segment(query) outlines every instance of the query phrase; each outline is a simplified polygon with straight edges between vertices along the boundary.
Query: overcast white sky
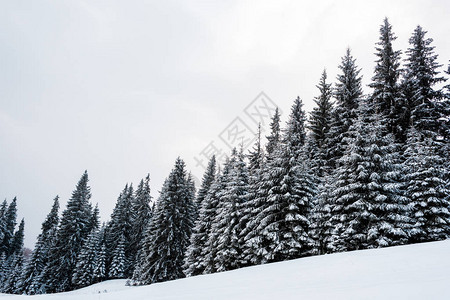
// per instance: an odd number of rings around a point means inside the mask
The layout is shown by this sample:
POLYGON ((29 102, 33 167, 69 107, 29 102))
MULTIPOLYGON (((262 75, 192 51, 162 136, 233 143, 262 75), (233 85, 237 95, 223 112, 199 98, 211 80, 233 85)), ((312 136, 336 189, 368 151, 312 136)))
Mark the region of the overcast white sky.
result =
POLYGON ((237 116, 254 131, 257 126, 245 117, 244 108, 263 90, 284 112, 288 112, 295 97, 300 96, 310 111, 322 69, 327 68, 330 81, 334 81, 341 58, 349 45, 362 70, 364 86, 369 83, 374 65, 374 46, 378 39, 378 31, 384 17, 388 17, 398 38, 394 48, 406 50, 409 37, 419 23, 434 40, 440 62, 446 65, 450 58, 450 13, 448 1, 296 1, 33 1, 0 1, 0 200, 18 197, 18 213, 26 222, 26 246, 33 247, 35 238, 55 196, 60 195, 63 209, 84 169, 88 169, 94 202, 99 204, 103 222, 109 218, 118 195, 127 181, 135 184, 149 172, 152 180, 152 195, 156 197, 177 156, 181 156, 195 176, 201 178, 203 170, 193 160, 212 141, 222 148, 218 136, 237 116))

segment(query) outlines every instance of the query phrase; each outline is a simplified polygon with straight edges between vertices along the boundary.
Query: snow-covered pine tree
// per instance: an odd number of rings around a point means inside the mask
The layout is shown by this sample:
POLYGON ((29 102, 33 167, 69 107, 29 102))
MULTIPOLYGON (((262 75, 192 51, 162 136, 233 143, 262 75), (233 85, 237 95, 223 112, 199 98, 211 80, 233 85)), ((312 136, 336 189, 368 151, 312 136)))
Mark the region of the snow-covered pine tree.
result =
POLYGON ((51 209, 41 227, 42 229, 41 234, 38 236, 36 244, 29 261, 26 265, 22 274, 22 278, 23 284, 22 293, 31 295, 45 293, 46 288, 45 283, 44 271, 48 263, 51 249, 55 244, 56 234, 59 222, 58 209, 59 211, 59 197, 56 195, 51 209))
POLYGON ((12 253, 20 254, 23 250, 24 236, 24 219, 22 219, 17 230, 14 235, 11 245, 11 249, 12 253))
POLYGON ((314 200, 313 206, 311 210, 310 219, 311 223, 309 235, 315 240, 315 248, 312 253, 319 254, 326 253, 324 240, 325 236, 325 223, 329 216, 329 200, 328 186, 330 179, 332 169, 328 160, 327 154, 329 146, 327 143, 330 136, 329 132, 332 125, 333 104, 331 100, 333 91, 331 87, 331 83, 327 83, 327 74, 324 69, 318 85, 316 87, 319 89, 320 95, 314 98, 316 105, 310 115, 308 127, 310 131, 307 137, 306 148, 306 154, 309 160, 309 165, 320 183, 318 186, 318 193, 314 200))
POLYGON ((217 213, 217 208, 219 204, 219 199, 218 195, 221 190, 225 188, 224 173, 227 174, 229 167, 227 167, 228 163, 225 163, 225 168, 222 174, 218 168, 215 178, 203 201, 199 212, 199 216, 195 222, 189 245, 186 251, 185 266, 184 264, 186 276, 193 276, 205 273, 211 273, 212 264, 209 260, 209 253, 215 249, 209 248, 209 237, 213 234, 212 230, 212 226, 217 213), (209 271, 205 271, 207 267, 209 271))
POLYGON ((3 287, 3 284, 5 281, 6 276, 8 271, 7 260, 5 252, 0 255, 0 293, 3 287))
POLYGON ((443 163, 443 159, 439 154, 439 150, 433 138, 426 135, 413 127, 408 134, 408 145, 405 151, 405 155, 406 159, 405 163, 408 171, 407 180, 408 184, 407 189, 407 194, 413 205, 412 216, 414 223, 410 232, 410 242, 414 243, 419 242, 433 241, 445 239, 450 237, 450 197, 449 183, 444 180, 449 177, 449 171, 443 163))
POLYGON ((309 236, 310 221, 308 219, 315 190, 316 183, 306 166, 301 162, 304 158, 301 149, 304 145, 306 135, 304 129, 305 115, 301 108, 301 101, 297 98, 293 106, 281 144, 277 147, 268 163, 260 184, 260 191, 264 199, 260 202, 262 206, 254 221, 254 237, 247 240, 251 248, 256 248, 258 258, 254 258, 255 262, 272 262, 291 259, 310 255, 314 245, 314 241, 309 236))
POLYGON ((189 242, 193 224, 194 204, 194 199, 190 198, 191 193, 187 178, 184 161, 178 158, 173 169, 165 181, 156 205, 155 211, 146 234, 146 239, 143 243, 144 248, 141 255, 140 268, 141 274, 135 274, 135 283, 140 284, 147 284, 176 279, 184 277, 183 268, 183 261, 185 252, 189 242))
POLYGON ((197 265, 198 270, 202 270, 204 274, 211 274, 217 272, 216 265, 214 259, 216 255, 217 249, 218 234, 214 229, 216 225, 217 216, 219 212, 221 198, 227 186, 229 177, 233 163, 232 159, 236 158, 232 156, 231 158, 227 157, 221 173, 217 175, 215 182, 207 196, 208 198, 206 199, 208 207, 207 214, 208 212, 207 218, 204 223, 204 227, 207 231, 207 236, 202 237, 205 242, 205 246, 201 250, 200 261, 197 265))
POLYGON ((241 256, 238 258, 242 267, 256 264, 251 258, 255 258, 254 252, 247 240, 252 238, 252 232, 255 224, 252 224, 253 220, 259 212, 258 208, 262 207, 258 201, 261 199, 259 192, 259 188, 258 186, 265 167, 265 157, 262 145, 261 144, 261 127, 259 123, 255 144, 247 156, 249 161, 248 169, 249 175, 247 193, 247 200, 241 204, 241 215, 239 227, 241 231, 239 234, 239 244, 241 247, 241 256))
POLYGON ((210 159, 208 163, 207 167, 203 175, 202 182, 199 190, 196 197, 195 202, 197 213, 195 220, 196 219, 202 206, 202 204, 211 186, 215 179, 216 171, 216 158, 214 154, 210 159))
MULTIPOLYGON (((131 236, 133 228, 133 216, 132 212, 133 192, 133 188, 131 184, 127 184, 119 196, 109 222, 106 224, 105 235, 107 254, 107 267, 112 263, 114 249, 116 249, 121 238, 123 235, 124 239, 126 260, 128 262, 132 262, 132 256, 134 253, 131 248, 131 236)), ((126 267, 124 278, 131 276, 134 266, 128 265, 126 267)))
POLYGON ((327 83, 327 74, 325 69, 321 76, 319 83, 316 87, 319 89, 320 95, 314 98, 316 105, 310 114, 308 129, 311 131, 307 139, 308 153, 312 168, 317 176, 321 177, 325 175, 327 168, 327 159, 326 155, 327 149, 326 141, 331 125, 333 104, 331 100, 332 92, 331 83, 327 83))
POLYGON ((135 194, 131 204, 132 231, 130 245, 130 264, 135 266, 138 257, 138 253, 141 248, 144 236, 145 230, 151 218, 152 214, 152 210, 150 204, 152 200, 150 193, 150 176, 151 175, 147 174, 146 178, 141 180, 135 192, 135 194))
POLYGON ((446 79, 440 76, 438 69, 443 66, 437 63, 437 59, 438 55, 434 53, 434 48, 431 44, 434 40, 425 37, 427 32, 423 30, 421 26, 417 26, 409 41, 411 47, 407 49, 406 68, 403 83, 404 91, 408 98, 409 107, 411 115, 411 120, 410 124, 420 131, 428 131, 427 135, 433 134, 442 136, 443 137, 448 136, 445 123, 447 122, 441 122, 448 117, 448 104, 445 100, 444 92, 440 89, 436 88, 436 85, 445 81, 446 79))
POLYGON ((196 200, 196 207, 198 210, 198 216, 194 224, 190 241, 190 243, 186 251, 184 269, 185 276, 195 276, 203 273, 204 269, 203 261, 206 259, 200 255, 206 245, 208 236, 211 230, 212 221, 216 213, 217 202, 214 194, 217 190, 216 160, 214 154, 210 160, 203 176, 201 188, 199 190, 196 200))
POLYGON ((126 257, 125 253, 126 241, 124 236, 122 235, 119 240, 119 242, 117 246, 113 251, 112 257, 113 257, 109 270, 109 278, 113 279, 120 278, 125 278, 125 273, 128 266, 127 258, 126 257))
POLYGON ((78 256, 89 233, 92 227, 92 207, 90 203, 91 194, 88 182, 88 174, 86 170, 80 179, 67 204, 67 208, 63 211, 56 237, 56 241, 49 254, 49 260, 43 277, 47 278, 44 283, 46 292, 56 292, 67 291, 76 287, 72 282, 72 277, 75 270, 78 256))
POLYGON ((261 134, 262 132, 261 125, 259 122, 256 136, 256 140, 252 150, 251 149, 247 155, 248 161, 249 161, 248 166, 249 171, 252 175, 253 174, 257 173, 262 167, 264 158, 264 151, 261 142, 261 134))
POLYGON ((372 83, 368 85, 373 88, 373 92, 370 98, 376 113, 385 119, 386 127, 387 132, 394 134, 396 142, 404 143, 406 137, 406 131, 408 127, 408 121, 409 109, 406 99, 401 94, 398 81, 400 74, 400 59, 401 51, 394 51, 392 44, 397 38, 392 31, 392 27, 387 18, 385 18, 380 28, 380 36, 376 48, 376 54, 377 58, 372 83))
MULTIPOLYGON (((263 259, 260 252, 262 239, 260 233, 257 229, 258 224, 257 218, 262 212, 266 204, 267 194, 271 186, 271 182, 263 180, 264 177, 270 169, 268 162, 271 162, 275 157, 280 146, 280 135, 279 114, 277 109, 272 119, 271 128, 271 133, 268 138, 268 143, 266 146, 266 153, 260 152, 261 157, 258 159, 261 161, 259 169, 250 166, 249 190, 248 201, 244 204, 240 228, 243 228, 240 236, 242 247, 242 254, 240 259, 243 265, 257 265, 262 263, 263 259)), ((257 143, 256 148, 260 147, 257 143)), ((261 143, 260 140, 256 142, 261 143)))
POLYGON ((95 206, 92 210, 91 218, 90 223, 90 227, 88 228, 92 231, 93 230, 98 230, 100 225, 99 211, 98 204, 97 202, 95 206))
POLYGON ((278 107, 277 107, 272 118, 270 126, 271 130, 270 135, 266 137, 268 141, 266 145, 266 151, 267 155, 270 155, 276 148, 276 147, 280 140, 280 113, 278 107))
POLYGON ((354 59, 349 48, 346 51, 346 55, 342 59, 339 68, 342 73, 338 75, 334 90, 335 106, 332 111, 331 124, 328 134, 326 138, 327 158, 328 164, 331 169, 336 168, 339 158, 343 156, 346 146, 347 137, 350 126, 357 120, 357 111, 359 102, 362 96, 362 91, 361 84, 362 78, 359 74, 361 70, 356 66, 356 59, 354 59))
POLYGON ((213 255, 210 259, 214 265, 214 269, 218 272, 236 269, 242 266, 240 259, 242 252, 243 245, 241 245, 239 235, 242 230, 240 221, 242 217, 242 207, 247 200, 248 194, 248 190, 249 176, 247 167, 244 159, 243 148, 238 152, 233 149, 230 161, 230 169, 225 179, 225 187, 219 195, 219 203, 216 216, 213 222, 212 231, 214 234, 214 240, 210 241, 215 250, 213 255))
POLYGON ((289 148, 293 155, 292 158, 296 160, 302 155, 304 154, 303 151, 306 139, 306 115, 303 109, 303 104, 301 99, 297 96, 291 109, 291 113, 286 126, 284 130, 284 135, 282 138, 282 142, 289 148))
POLYGON ((8 271, 4 274, 3 289, 4 293, 16 294, 20 293, 23 285, 21 275, 23 271, 24 260, 23 253, 24 224, 23 218, 18 229, 15 233, 12 239, 11 246, 11 254, 8 256, 7 261, 8 271))
POLYGON ((5 198, 0 206, 0 217, 2 217, 2 219, 5 215, 8 205, 7 201, 5 198))
POLYGON ((2 252, 2 245, 4 240, 6 228, 6 222, 5 217, 6 211, 8 204, 6 200, 6 198, 2 203, 0 207, 0 255, 2 252))
POLYGON ((309 234, 315 242, 315 246, 313 250, 313 254, 324 254, 330 252, 327 246, 329 239, 334 228, 330 222, 333 205, 331 194, 331 183, 333 182, 332 178, 333 174, 329 174, 321 178, 320 183, 317 188, 317 195, 314 199, 310 217, 311 223, 309 234))
MULTIPOLYGON (((442 113, 442 117, 439 119, 440 123, 441 132, 439 133, 441 137, 442 142, 441 151, 441 156, 444 160, 444 164, 447 170, 450 170, 450 157, 446 154, 450 153, 450 83, 445 86, 444 98, 439 102, 440 110, 442 113)), ((448 75, 450 75, 450 63, 447 69, 448 70, 444 72, 448 75)), ((445 180, 450 183, 450 177, 445 180)))
POLYGON ((101 282, 107 278, 106 267, 106 252, 105 229, 105 225, 104 225, 98 230, 97 235, 96 253, 93 270, 93 283, 101 282))
POLYGON ((17 223, 17 199, 15 196, 12 201, 9 205, 5 212, 4 217, 4 224, 5 224, 4 228, 3 240, 0 247, 0 253, 6 253, 7 258, 14 253, 14 249, 12 248, 12 244, 14 237, 14 233, 15 227, 17 223))
POLYGON ((198 208, 195 201, 196 197, 196 193, 197 193, 195 185, 194 178, 191 172, 189 172, 187 178, 187 185, 189 193, 189 196, 187 196, 191 199, 193 199, 194 206, 192 207, 193 211, 192 210, 193 216, 192 214, 193 219, 193 223, 194 223, 198 215, 198 208))
POLYGON ((92 284, 94 280, 93 281, 94 266, 98 249, 97 250, 98 240, 98 234, 96 231, 92 231, 89 235, 84 245, 79 253, 76 266, 73 273, 72 282, 75 288, 81 288, 92 284))
MULTIPOLYGON (((332 228, 331 235, 325 238, 328 243, 328 252, 348 251, 360 249, 389 246, 407 243, 407 231, 410 223, 408 199, 403 196, 401 192, 402 184, 401 171, 392 135, 383 135, 385 131, 384 126, 369 104, 364 101, 360 105, 360 111, 358 120, 350 129, 347 142, 348 146, 343 156, 340 160, 340 166, 336 171, 331 188, 332 203, 331 207, 330 220, 325 223, 326 228, 332 228)), ((326 233, 330 233, 329 229, 326 233)))
POLYGON ((24 262, 23 252, 18 253, 13 253, 8 257, 7 262, 7 267, 6 271, 4 275, 4 280, 2 283, 2 287, 1 292, 11 294, 16 294, 20 292, 22 283, 21 278, 21 274, 23 270, 23 266, 24 262))

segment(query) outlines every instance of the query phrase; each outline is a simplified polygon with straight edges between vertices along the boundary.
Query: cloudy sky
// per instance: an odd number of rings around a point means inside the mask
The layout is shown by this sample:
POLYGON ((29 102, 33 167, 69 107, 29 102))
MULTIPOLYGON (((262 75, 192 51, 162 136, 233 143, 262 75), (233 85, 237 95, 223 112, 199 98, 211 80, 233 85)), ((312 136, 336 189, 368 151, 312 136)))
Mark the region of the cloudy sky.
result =
POLYGON ((362 70, 364 86, 369 83, 374 65, 374 47, 383 18, 388 17, 398 38, 394 47, 406 51, 411 33, 418 24, 422 25, 434 42, 441 63, 447 64, 450 58, 449 22, 449 1, 312 1, 32 1, 6 0, 0 2, 0 200, 17 197, 19 217, 26 220, 26 246, 31 248, 55 196, 60 195, 63 207, 84 170, 88 169, 94 202, 99 204, 102 220, 107 220, 124 185, 131 182, 135 184, 149 172, 152 180, 152 195, 156 197, 177 156, 181 156, 196 177, 201 178, 203 170, 197 161, 212 143, 218 151, 227 152, 228 129, 238 127, 254 132, 256 124, 248 111, 259 108, 257 100, 279 106, 285 117, 294 99, 300 95, 309 111, 317 92, 316 85, 323 69, 327 69, 330 82, 336 78, 337 68, 346 47, 350 47, 362 70), (252 101, 263 91, 265 96, 252 101))

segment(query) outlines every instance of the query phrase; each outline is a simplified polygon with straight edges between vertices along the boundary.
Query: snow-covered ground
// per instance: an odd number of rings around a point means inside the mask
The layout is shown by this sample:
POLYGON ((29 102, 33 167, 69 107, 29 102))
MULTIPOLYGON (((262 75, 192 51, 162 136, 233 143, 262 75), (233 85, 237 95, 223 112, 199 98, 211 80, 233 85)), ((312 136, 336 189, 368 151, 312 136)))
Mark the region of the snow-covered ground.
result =
POLYGON ((69 300, 73 299, 94 300, 124 300, 145 299, 156 300, 181 299, 185 300, 214 299, 331 299, 450 299, 450 240, 445 241, 372 250, 367 250, 313 257, 253 267, 210 275, 205 275, 141 287, 127 287, 124 280, 114 280, 101 283, 75 291, 59 294, 32 296, 21 296, 1 295, 1 300, 16 299, 69 300))

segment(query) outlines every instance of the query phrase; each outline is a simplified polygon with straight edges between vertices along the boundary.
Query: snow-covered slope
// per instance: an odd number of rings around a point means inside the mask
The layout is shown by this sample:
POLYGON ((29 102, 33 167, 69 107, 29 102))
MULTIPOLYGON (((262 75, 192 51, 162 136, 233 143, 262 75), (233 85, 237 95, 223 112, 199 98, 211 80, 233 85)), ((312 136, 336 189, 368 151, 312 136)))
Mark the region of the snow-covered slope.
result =
POLYGON ((16 299, 69 300, 73 299, 94 300, 124 300, 145 299, 156 300, 181 299, 185 300, 212 299, 335 299, 450 299, 450 240, 446 241, 371 250, 367 250, 313 257, 243 269, 210 275, 205 275, 141 287, 125 287, 125 280, 108 281, 75 291, 60 294, 33 296, 19 296, 1 295, 1 300, 16 299))

